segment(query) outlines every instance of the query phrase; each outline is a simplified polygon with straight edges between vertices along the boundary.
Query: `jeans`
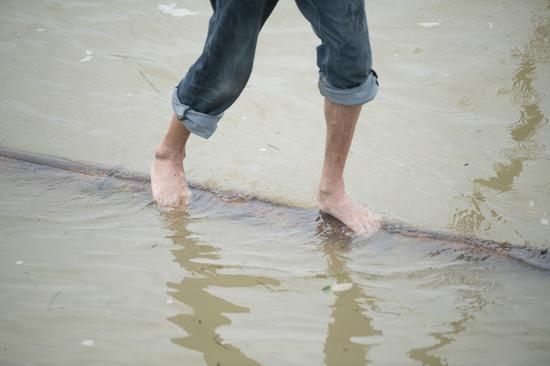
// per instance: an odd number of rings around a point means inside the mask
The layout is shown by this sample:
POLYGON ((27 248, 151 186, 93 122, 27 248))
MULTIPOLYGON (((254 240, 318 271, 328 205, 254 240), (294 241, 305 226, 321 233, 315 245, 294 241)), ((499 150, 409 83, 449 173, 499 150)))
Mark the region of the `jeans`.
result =
MULTIPOLYGON (((245 87, 252 69, 258 35, 263 25, 279 0, 211 0, 214 12, 210 20, 206 42, 202 53, 175 89, 172 98, 172 106, 178 118, 189 131, 204 138, 208 138, 213 134, 224 111, 232 105, 245 87)), ((319 89, 321 94, 335 103, 347 105, 363 104, 373 99, 378 91, 378 76, 371 67, 372 62, 364 0, 296 0, 298 7, 322 42, 317 48, 317 64, 319 68, 319 89)))

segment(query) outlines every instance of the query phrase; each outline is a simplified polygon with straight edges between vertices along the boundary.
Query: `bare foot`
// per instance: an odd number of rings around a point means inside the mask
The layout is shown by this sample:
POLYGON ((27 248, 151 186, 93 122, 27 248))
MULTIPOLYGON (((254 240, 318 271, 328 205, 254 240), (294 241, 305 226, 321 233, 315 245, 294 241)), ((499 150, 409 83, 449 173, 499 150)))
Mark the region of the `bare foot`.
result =
POLYGON ((155 159, 152 164, 150 169, 152 193, 154 200, 158 203, 161 208, 168 209, 173 209, 179 211, 184 211, 191 198, 191 192, 185 178, 183 166, 183 154, 163 152, 158 150, 155 153, 155 159))
POLYGON ((336 218, 347 226, 357 234, 363 236, 371 237, 379 231, 381 223, 381 217, 377 214, 350 199, 348 195, 344 192, 336 193, 331 193, 324 191, 320 191, 318 196, 319 206, 320 210, 336 218))

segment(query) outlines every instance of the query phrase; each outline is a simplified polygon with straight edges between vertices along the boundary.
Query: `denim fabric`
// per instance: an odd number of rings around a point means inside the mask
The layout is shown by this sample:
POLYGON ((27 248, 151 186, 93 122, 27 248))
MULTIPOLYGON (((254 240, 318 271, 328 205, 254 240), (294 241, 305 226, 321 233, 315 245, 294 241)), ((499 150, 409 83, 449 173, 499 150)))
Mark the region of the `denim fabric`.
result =
POLYGON ((172 97, 172 107, 178 118, 188 130, 197 135, 206 139, 210 137, 217 128, 217 124, 223 115, 223 112, 217 115, 213 115, 199 112, 186 105, 182 104, 179 100, 177 93, 177 88, 175 88, 172 97), (184 118, 179 117, 184 115, 184 118))
MULTIPOLYGON (((207 139, 213 134, 224 111, 232 105, 245 87, 252 69, 258 35, 263 25, 279 0, 211 0, 214 12, 209 22, 208 33, 203 52, 178 85, 173 96, 172 105, 175 113, 189 131, 207 139)), ((374 98, 378 89, 378 75, 371 69, 372 61, 367 22, 363 0, 296 0, 297 5, 304 16, 310 23, 315 33, 321 40, 321 44, 317 48, 317 64, 319 68, 319 88, 322 95, 339 104, 350 105, 364 104, 374 98)))

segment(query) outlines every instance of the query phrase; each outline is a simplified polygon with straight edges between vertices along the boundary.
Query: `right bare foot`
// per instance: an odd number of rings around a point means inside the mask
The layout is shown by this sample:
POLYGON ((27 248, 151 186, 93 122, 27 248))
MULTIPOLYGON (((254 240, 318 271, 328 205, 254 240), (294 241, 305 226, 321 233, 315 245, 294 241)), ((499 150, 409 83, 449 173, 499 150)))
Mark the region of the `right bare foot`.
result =
POLYGON ((183 154, 179 153, 174 153, 158 150, 155 153, 155 159, 152 164, 150 170, 152 194, 154 199, 162 209, 168 209, 180 211, 184 211, 191 199, 191 192, 185 178, 183 166, 183 154))
POLYGON ((343 190, 333 192, 320 190, 318 197, 319 207, 321 211, 327 213, 336 218, 357 234, 366 237, 372 237, 380 230, 381 222, 381 216, 352 200, 349 197, 343 190))

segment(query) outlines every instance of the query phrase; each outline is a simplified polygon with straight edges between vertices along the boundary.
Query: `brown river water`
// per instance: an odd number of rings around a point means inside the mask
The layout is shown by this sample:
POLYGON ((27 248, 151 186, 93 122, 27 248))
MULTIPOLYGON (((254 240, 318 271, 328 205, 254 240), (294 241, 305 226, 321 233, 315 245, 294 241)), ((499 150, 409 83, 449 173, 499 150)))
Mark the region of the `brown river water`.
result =
MULTIPOLYGON (((233 199, 197 189, 187 215, 162 214, 152 205, 146 184, 105 177, 93 177, 0 157, 0 365, 485 365, 545 365, 550 363, 550 273, 500 254, 453 242, 409 238, 384 232, 370 239, 356 238, 314 209, 323 144, 322 100, 316 88, 315 37, 293 2, 282 0, 261 33, 253 76, 241 97, 227 113, 211 140, 191 139, 186 168, 191 182, 214 189, 250 194, 281 205, 233 199)), ((361 202, 388 216, 418 227, 470 235, 545 251, 550 245, 550 127, 550 1, 508 1, 388 0, 366 2, 376 69, 381 78, 380 94, 362 113, 346 173, 348 191, 361 202)), ((153 150, 164 132, 170 111, 169 98, 173 87, 201 50, 211 10, 207 1, 179 1, 173 4, 142 1, 0 1, 0 146, 147 172, 153 150)))

